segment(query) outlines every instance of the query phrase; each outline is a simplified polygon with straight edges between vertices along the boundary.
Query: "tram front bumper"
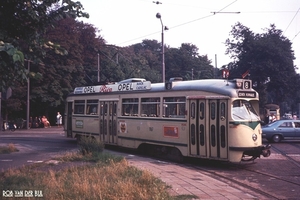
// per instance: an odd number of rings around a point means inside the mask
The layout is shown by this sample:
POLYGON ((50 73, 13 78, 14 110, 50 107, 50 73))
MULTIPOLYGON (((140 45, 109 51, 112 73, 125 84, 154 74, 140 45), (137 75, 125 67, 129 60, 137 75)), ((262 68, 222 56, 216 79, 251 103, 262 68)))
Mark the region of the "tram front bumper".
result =
POLYGON ((262 155, 265 157, 269 157, 271 154, 271 150, 270 152, 271 145, 269 144, 265 145, 263 145, 262 151, 262 155))
POLYGON ((260 158, 261 154, 264 157, 269 157, 271 154, 271 150, 270 152, 271 145, 269 144, 265 145, 262 145, 258 147, 231 147, 228 149, 235 151, 243 151, 243 155, 246 156, 251 156, 255 159, 256 158, 260 158))
POLYGON ((270 152, 271 145, 269 144, 265 145, 264 145, 254 148, 244 151, 244 155, 252 156, 258 158, 260 158, 261 154, 264 157, 269 157, 271 154, 271 150, 270 152))

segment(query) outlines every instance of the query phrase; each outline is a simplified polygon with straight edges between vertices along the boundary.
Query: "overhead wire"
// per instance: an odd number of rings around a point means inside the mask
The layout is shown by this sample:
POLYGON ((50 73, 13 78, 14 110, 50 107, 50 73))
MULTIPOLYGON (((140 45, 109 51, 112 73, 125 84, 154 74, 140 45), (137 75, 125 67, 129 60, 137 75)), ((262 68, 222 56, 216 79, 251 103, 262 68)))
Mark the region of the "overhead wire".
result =
POLYGON ((300 31, 294 36, 294 38, 290 41, 292 41, 299 35, 300 31))
POLYGON ((283 33, 284 34, 287 30, 297 15, 300 9, 300 8, 299 8, 292 19, 283 33))
MULTIPOLYGON (((172 27, 168 27, 169 30, 173 28, 175 28, 188 24, 207 18, 214 16, 215 14, 222 11, 228 7, 230 6, 237 1, 239 0, 236 0, 231 3, 227 5, 218 11, 213 13, 213 14, 208 15, 197 19, 186 22, 172 27)), ((147 37, 161 32, 159 31, 152 33, 139 37, 132 39, 119 43, 120 44, 126 43, 137 40, 142 38, 146 38, 147 37)))

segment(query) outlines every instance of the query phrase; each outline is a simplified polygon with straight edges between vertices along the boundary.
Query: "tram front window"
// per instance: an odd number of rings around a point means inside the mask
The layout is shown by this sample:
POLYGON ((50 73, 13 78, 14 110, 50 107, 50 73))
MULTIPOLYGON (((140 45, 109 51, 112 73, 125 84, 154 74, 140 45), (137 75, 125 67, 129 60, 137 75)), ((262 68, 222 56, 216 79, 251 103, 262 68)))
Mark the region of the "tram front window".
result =
POLYGON ((258 121, 260 120, 259 116, 254 108, 253 104, 252 103, 254 102, 243 100, 235 100, 233 103, 232 111, 232 115, 233 119, 238 121, 239 120, 245 120, 258 121))

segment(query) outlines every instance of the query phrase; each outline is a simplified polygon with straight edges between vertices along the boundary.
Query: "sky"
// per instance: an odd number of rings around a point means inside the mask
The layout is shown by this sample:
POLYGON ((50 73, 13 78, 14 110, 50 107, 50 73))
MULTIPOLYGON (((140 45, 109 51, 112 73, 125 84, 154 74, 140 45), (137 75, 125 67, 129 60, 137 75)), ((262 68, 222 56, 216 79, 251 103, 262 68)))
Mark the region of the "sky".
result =
POLYGON ((197 46, 199 50, 198 53, 202 56, 207 55, 213 66, 219 68, 227 64, 232 61, 229 56, 225 54, 226 48, 225 43, 233 26, 238 22, 247 27, 255 34, 265 33, 264 29, 269 29, 271 24, 275 24, 276 28, 281 30, 284 36, 292 42, 292 49, 295 55, 294 65, 298 67, 297 73, 300 73, 300 0, 180 0, 160 0, 158 4, 153 0, 78 0, 82 3, 85 12, 89 13, 90 18, 82 20, 86 23, 92 24, 96 28, 100 30, 100 34, 109 45, 114 45, 122 47, 142 42, 144 39, 162 41, 162 25, 160 19, 156 18, 156 14, 160 12, 163 26, 167 26, 169 30, 164 31, 164 44, 172 48, 179 48, 182 43, 189 43, 197 46))

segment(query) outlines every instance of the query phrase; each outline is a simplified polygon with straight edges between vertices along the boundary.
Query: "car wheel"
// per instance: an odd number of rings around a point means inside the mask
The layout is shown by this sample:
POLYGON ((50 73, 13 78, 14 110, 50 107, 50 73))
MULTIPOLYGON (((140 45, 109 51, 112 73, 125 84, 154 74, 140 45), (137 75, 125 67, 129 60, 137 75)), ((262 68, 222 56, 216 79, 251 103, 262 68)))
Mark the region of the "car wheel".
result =
POLYGON ((275 135, 272 137, 272 141, 276 143, 280 142, 281 140, 281 136, 279 135, 275 135))

